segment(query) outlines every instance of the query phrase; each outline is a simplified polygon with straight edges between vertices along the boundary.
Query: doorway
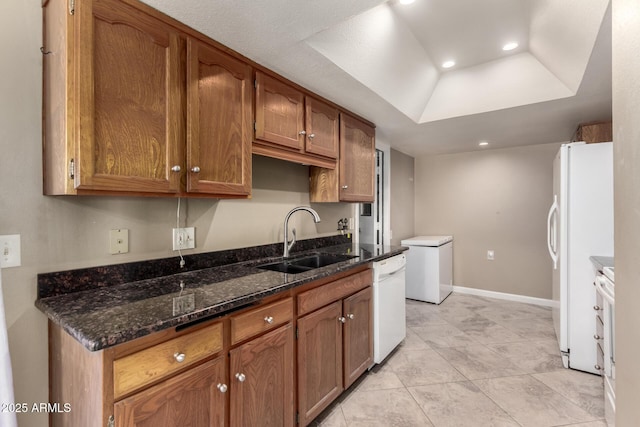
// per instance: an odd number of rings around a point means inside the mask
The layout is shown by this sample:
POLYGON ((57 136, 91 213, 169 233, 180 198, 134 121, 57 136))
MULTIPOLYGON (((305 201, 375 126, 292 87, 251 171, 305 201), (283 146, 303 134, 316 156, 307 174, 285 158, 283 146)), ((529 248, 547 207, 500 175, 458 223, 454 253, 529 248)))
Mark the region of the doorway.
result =
POLYGON ((383 225, 384 221, 384 153, 382 150, 376 149, 375 167, 374 176, 374 189, 375 199, 373 203, 361 203, 359 217, 359 240, 361 244, 384 245, 384 229, 383 225))

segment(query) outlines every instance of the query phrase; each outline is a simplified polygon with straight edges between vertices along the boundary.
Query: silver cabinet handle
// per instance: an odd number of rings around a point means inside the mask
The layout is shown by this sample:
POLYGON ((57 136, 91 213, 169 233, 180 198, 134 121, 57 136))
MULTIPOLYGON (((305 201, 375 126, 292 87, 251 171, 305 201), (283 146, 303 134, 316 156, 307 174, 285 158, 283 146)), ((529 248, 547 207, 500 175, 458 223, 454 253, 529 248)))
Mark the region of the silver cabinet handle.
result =
POLYGON ((348 187, 348 185, 345 185, 340 188, 344 189, 347 189, 348 187))
POLYGON ((352 320, 356 317, 355 316, 354 314, 347 314, 347 316, 346 317, 351 320, 352 320))
POLYGON ((191 172, 195 173, 199 173, 200 172, 200 168, 199 166, 195 166, 191 168, 191 172))
POLYGON ((313 134, 312 132, 308 137, 309 139, 313 139, 315 136, 314 132, 313 134))
POLYGON ((216 386, 221 393, 225 393, 226 392, 228 388, 226 384, 222 384, 220 383, 216 386))
POLYGON ((268 316, 264 318, 264 321, 269 324, 273 324, 274 320, 275 319, 271 316, 268 316))
POLYGON ((186 359, 186 355, 183 353, 176 352, 173 356, 174 356, 174 358, 178 363, 182 363, 186 359))
POLYGON ((304 130, 303 130, 299 132, 299 135, 306 135, 306 131, 304 130))
POLYGON ((345 323, 346 322, 346 318, 341 316, 341 317, 338 318, 338 321, 342 323, 345 323))
POLYGON ((599 311, 603 309, 599 306, 597 305, 596 305, 592 308, 596 311, 599 311))
POLYGON ((594 337, 595 340, 599 340, 603 338, 597 334, 595 334, 594 337))
POLYGON ((594 364, 594 368, 599 371, 602 369, 600 365, 596 364, 595 366, 594 364))
POLYGON ((238 380, 240 382, 244 382, 246 380, 246 376, 242 373, 236 373, 235 376, 238 380))
POLYGON ((181 170, 181 166, 179 165, 173 165, 175 166, 171 167, 171 171, 176 172, 180 172, 181 170))

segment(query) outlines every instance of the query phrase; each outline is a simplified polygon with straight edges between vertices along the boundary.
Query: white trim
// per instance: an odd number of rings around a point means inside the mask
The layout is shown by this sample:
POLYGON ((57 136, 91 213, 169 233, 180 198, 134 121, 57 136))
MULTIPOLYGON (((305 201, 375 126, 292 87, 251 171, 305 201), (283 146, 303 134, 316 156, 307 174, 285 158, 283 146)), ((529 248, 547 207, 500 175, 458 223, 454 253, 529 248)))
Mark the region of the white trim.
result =
POLYGON ((538 305, 548 307, 552 307, 558 303, 552 300, 534 297, 498 292, 480 289, 457 286, 453 286, 453 293, 467 294, 487 297, 525 303, 538 305))

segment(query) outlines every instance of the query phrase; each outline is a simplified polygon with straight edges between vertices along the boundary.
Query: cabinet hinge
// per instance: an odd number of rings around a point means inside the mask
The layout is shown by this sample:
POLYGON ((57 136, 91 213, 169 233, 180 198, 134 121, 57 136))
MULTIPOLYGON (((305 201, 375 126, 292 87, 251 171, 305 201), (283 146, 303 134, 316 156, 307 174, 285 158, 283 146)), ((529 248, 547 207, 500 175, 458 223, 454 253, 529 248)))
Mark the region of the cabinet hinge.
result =
POLYGON ((296 326, 295 337, 297 340, 299 335, 299 330, 296 326))
POLYGON ((75 0, 69 0, 69 13, 70 15, 74 15, 75 11, 75 0))
POLYGON ((296 424, 299 424, 299 413, 296 413, 296 424))
POLYGON ((70 179, 74 179, 75 175, 75 166, 74 159, 71 159, 69 163, 69 175, 70 179))
POLYGON ((107 427, 114 427, 115 425, 114 416, 112 415, 110 415, 108 420, 107 427))
POLYGON ((258 87, 257 80, 258 79, 254 79, 254 87, 257 88, 258 87))
POLYGON ((257 123, 258 122, 254 121, 254 131, 257 131, 257 123))

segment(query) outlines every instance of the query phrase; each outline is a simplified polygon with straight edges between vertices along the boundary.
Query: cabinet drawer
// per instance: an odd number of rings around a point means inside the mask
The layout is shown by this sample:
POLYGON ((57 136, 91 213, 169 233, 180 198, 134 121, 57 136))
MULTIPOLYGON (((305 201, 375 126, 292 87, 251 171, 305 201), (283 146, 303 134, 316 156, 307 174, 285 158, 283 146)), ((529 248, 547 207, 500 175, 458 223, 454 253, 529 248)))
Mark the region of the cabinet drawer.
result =
POLYGON ((345 277, 330 283, 300 294, 297 298, 298 308, 298 315, 302 315, 333 302, 348 296, 372 284, 372 270, 371 269, 349 276, 345 277))
POLYGON ((231 345, 236 344, 244 340, 261 333, 267 331, 292 320, 293 316, 293 302, 291 297, 283 300, 266 305, 236 316, 231 316, 231 345))
POLYGON ((114 398, 117 399, 139 388, 168 376, 173 373, 199 361, 222 350, 223 344, 223 328, 221 322, 156 345, 116 360, 113 363, 114 385, 114 398))

